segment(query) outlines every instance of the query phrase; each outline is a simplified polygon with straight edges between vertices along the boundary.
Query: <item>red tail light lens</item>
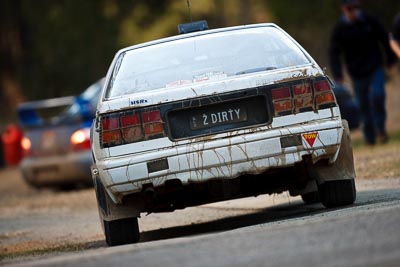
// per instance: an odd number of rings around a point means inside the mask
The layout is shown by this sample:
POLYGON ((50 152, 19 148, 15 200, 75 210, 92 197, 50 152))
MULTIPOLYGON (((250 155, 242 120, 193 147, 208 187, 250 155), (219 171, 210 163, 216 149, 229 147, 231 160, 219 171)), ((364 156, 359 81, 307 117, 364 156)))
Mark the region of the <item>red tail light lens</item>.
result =
POLYGON ((163 123, 161 119, 161 115, 159 110, 147 112, 142 113, 144 131, 146 138, 147 139, 152 138, 155 134, 155 136, 160 135, 164 135, 164 128, 163 123))
POLYGON ((143 132, 141 127, 139 126, 135 127, 132 127, 126 128, 122 130, 123 138, 125 142, 126 143, 130 143, 139 141, 143 140, 143 132))
POLYGON ((286 88, 282 88, 274 89, 271 91, 272 95, 272 99, 275 100, 279 100, 289 98, 291 97, 290 88, 288 87, 284 87, 286 88))
POLYGON ((102 129, 105 130, 109 130, 118 129, 119 127, 119 118, 117 117, 111 117, 103 119, 102 124, 102 129))
POLYGON ((102 131, 101 138, 101 142, 103 146, 104 147, 108 147, 122 144, 122 139, 120 129, 120 119, 118 115, 114 114, 113 115, 109 115, 103 118, 102 117, 101 123, 102 131))
POLYGON ((144 126, 144 130, 146 135, 150 135, 162 133, 164 132, 163 124, 161 123, 153 123, 149 124, 145 124, 144 126))
POLYGON ((324 80, 320 81, 314 82, 315 96, 317 109, 326 108, 336 106, 336 100, 334 94, 333 94, 331 86, 328 80, 324 80))
POLYGON ((114 130, 112 131, 104 131, 102 134, 102 143, 104 147, 108 147, 112 146, 121 145, 122 143, 121 133, 120 130, 114 130))
POLYGON ((295 102, 296 112, 312 111, 314 106, 313 102, 312 90, 311 85, 307 82, 302 82, 304 83, 294 85, 293 87, 295 102))
POLYGON ((140 120, 140 116, 137 112, 136 114, 132 112, 133 113, 125 113, 125 114, 121 116, 121 121, 123 140, 124 138, 125 143, 129 143, 136 142, 142 140, 143 140, 143 133, 140 120))
POLYGON ((163 137, 166 136, 164 128, 164 123, 162 120, 160 110, 154 110, 145 112, 133 111, 123 112, 104 116, 101 120, 102 129, 101 138, 101 143, 103 148, 132 143, 140 141, 163 137))
POLYGON ((282 101, 278 101, 274 102, 275 115, 286 115, 292 113, 293 105, 294 104, 290 101, 292 100, 286 100, 282 101))
POLYGON ((309 83, 302 83, 293 86, 294 95, 296 96, 307 95, 312 93, 311 87, 309 83))
POLYGON ((31 151, 31 147, 32 145, 30 139, 28 137, 24 136, 21 140, 21 146, 23 150, 23 156, 25 157, 30 155, 31 151))
POLYGON ((302 80, 294 83, 293 85, 281 88, 273 89, 271 90, 271 94, 274 110, 274 115, 279 116, 315 110, 332 107, 337 105, 330 83, 326 78, 322 80, 319 80, 312 83, 308 80, 302 80))
POLYGON ((142 115, 143 119, 143 123, 148 123, 157 121, 161 121, 161 118, 160 111, 158 110, 154 111, 148 112, 143 112, 142 115))
POLYGON ((90 149, 90 130, 89 128, 85 128, 76 131, 72 134, 70 139, 71 145, 73 151, 86 150, 90 149))
POLYGON ((316 102, 318 106, 320 106, 326 104, 330 104, 335 102, 335 98, 333 94, 334 93, 328 92, 330 93, 321 94, 316 96, 316 102))
POLYGON ((126 114, 122 116, 121 117, 121 125, 122 127, 126 127, 140 125, 140 119, 139 114, 126 114))
POLYGON ((318 92, 331 91, 331 87, 328 81, 326 80, 321 80, 323 81, 314 82, 314 87, 316 92, 318 92))
POLYGON ((291 96, 290 88, 289 87, 285 87, 283 88, 273 89, 271 92, 275 112, 275 116, 284 115, 286 115, 292 113, 293 109, 293 104, 291 96))

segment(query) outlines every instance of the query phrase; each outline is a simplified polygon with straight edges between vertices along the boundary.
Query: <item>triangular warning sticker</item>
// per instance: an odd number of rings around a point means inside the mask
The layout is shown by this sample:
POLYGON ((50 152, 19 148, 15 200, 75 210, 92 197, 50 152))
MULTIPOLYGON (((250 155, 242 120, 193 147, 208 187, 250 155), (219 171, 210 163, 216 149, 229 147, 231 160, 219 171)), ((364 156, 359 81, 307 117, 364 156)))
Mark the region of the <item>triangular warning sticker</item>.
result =
POLYGON ((318 132, 311 132, 313 133, 309 133, 303 134, 303 137, 305 140, 310 146, 311 147, 313 147, 315 141, 318 135, 318 132))

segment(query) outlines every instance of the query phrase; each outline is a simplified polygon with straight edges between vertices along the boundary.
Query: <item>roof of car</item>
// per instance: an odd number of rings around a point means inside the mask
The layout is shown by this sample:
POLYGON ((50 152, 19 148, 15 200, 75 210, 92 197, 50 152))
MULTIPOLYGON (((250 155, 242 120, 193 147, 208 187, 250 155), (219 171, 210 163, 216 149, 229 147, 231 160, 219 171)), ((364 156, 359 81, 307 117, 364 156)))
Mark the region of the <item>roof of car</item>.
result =
POLYGON ((280 27, 273 23, 260 23, 258 24, 253 24, 237 26, 228 27, 212 29, 210 30, 206 30, 189 33, 177 35, 169 37, 158 39, 151 41, 142 43, 124 48, 118 51, 117 55, 118 54, 134 49, 136 49, 161 43, 184 39, 192 37, 197 36, 205 35, 214 33, 232 31, 236 30, 245 29, 264 27, 274 27, 280 29, 280 27))

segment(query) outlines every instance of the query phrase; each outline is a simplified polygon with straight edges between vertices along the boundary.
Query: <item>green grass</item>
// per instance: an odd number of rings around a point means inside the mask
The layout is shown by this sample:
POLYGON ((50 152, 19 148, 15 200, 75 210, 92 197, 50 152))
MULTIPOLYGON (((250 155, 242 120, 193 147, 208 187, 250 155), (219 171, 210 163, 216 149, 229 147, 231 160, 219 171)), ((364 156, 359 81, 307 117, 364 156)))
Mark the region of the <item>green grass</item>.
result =
MULTIPOLYGON (((356 138, 352 139, 352 143, 353 149, 357 150, 358 149, 362 148, 366 146, 364 141, 362 137, 358 137, 360 138, 356 138)), ((395 132, 389 133, 389 140, 388 144, 400 143, 400 130, 395 132)))

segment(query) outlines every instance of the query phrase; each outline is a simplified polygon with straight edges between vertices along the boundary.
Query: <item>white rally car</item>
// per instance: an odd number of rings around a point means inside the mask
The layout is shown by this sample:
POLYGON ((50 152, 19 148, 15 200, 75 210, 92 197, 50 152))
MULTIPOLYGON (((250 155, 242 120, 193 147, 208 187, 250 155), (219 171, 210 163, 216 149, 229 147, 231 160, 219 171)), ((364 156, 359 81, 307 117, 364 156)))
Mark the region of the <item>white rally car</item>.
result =
POLYGON ((284 31, 274 24, 257 24, 251 25, 192 32, 129 47, 119 51, 111 64, 97 109, 96 117, 92 127, 91 136, 94 163, 92 170, 101 220, 108 246, 138 242, 139 238, 138 218, 142 212, 163 212, 223 200, 289 191, 292 196, 300 195, 306 203, 320 202, 327 207, 347 205, 354 203, 356 195, 354 180, 355 176, 351 143, 347 123, 342 120, 329 79, 306 51, 284 31))

